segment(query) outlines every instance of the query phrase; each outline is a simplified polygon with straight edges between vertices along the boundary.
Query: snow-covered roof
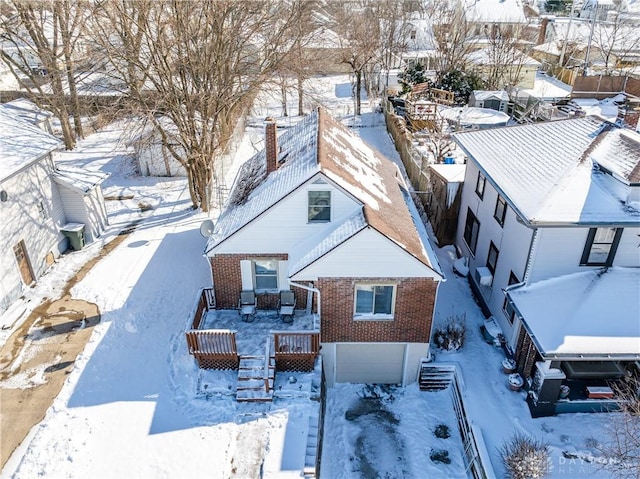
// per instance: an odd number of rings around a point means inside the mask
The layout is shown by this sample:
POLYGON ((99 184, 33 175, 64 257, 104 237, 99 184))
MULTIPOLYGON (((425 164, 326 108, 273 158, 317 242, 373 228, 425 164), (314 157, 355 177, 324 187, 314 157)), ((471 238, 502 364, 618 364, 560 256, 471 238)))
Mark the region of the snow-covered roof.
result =
POLYGON ((5 103, 2 106, 12 112, 17 117, 36 125, 47 119, 52 117, 54 113, 40 108, 36 104, 25 98, 18 98, 18 99, 5 103))
POLYGON ((465 107, 459 107, 447 108, 439 110, 440 115, 449 121, 458 122, 461 124, 482 125, 506 125, 510 118, 510 116, 503 112, 486 108, 480 108, 464 106, 465 107))
POLYGON ((591 155, 592 159, 612 173, 616 177, 628 184, 640 185, 640 134, 629 130, 618 130, 611 134, 607 135, 597 146, 593 151, 591 155), (611 154, 613 151, 615 155, 611 154))
POLYGON ((289 272, 290 276, 292 276, 306 267, 366 227, 367 224, 362 211, 358 211, 357 213, 347 218, 341 223, 337 224, 335 228, 329 232, 320 232, 321 237, 313 237, 289 254, 289 259, 290 263, 289 272))
POLYGON ((523 6, 521 0, 462 0, 466 19, 470 22, 481 23, 526 23, 526 17, 523 10, 523 6))
POLYGON ((30 164, 62 146, 61 141, 57 138, 34 125, 18 117, 4 106, 0 106, 0 180, 11 176, 30 164))
MULTIPOLYGON (((396 166, 367 145, 363 140, 334 119, 320 107, 278 137, 281 166, 266 176, 266 158, 264 149, 242 165, 232 188, 227 207, 220 217, 206 247, 207 253, 306 182, 319 173, 360 201, 363 207, 362 214, 365 222, 431 268, 436 268, 437 262, 427 251, 431 246, 424 244, 401 190, 396 166)), ((338 229, 331 233, 334 243, 338 237, 344 241, 348 236, 344 231, 353 231, 352 227, 345 226, 343 230, 338 229)), ((317 257, 318 248, 298 256, 299 260, 305 262, 312 256, 317 257)), ((321 247, 324 253, 334 246, 327 241, 321 247)))
POLYGON ((638 149, 620 150, 620 141, 614 140, 616 136, 623 135, 635 138, 637 134, 627 130, 623 130, 595 117, 582 118, 496 128, 471 132, 455 133, 453 137, 470 159, 476 162, 488 179, 503 195, 521 218, 532 224, 590 225, 609 224, 631 225, 640 224, 640 211, 632 204, 624 204, 625 198, 607 181, 605 173, 594 167, 594 161, 606 163, 612 171, 627 169, 631 163, 640 161, 638 149))
POLYGON ((537 71, 534 86, 532 89, 522 89, 521 91, 542 100, 551 101, 569 97, 572 91, 572 86, 564 83, 556 78, 547 75, 541 71, 537 71))
POLYGON ((640 268, 614 267, 571 274, 538 282, 531 285, 508 290, 507 294, 521 316, 525 326, 543 357, 579 356, 606 357, 615 355, 640 358, 640 297, 638 290, 640 283, 640 268))
POLYGON ((501 101, 508 101, 509 97, 508 93, 504 90, 473 90, 473 96, 477 101, 481 101, 493 99, 497 99, 501 101))
POLYGON ((618 115, 618 107, 614 102, 609 99, 602 100, 582 98, 572 98, 572 103, 580 107, 581 110, 587 115, 595 115, 612 122, 616 122, 618 115))
POLYGON ((56 182, 80 191, 84 194, 88 193, 94 189, 108 178, 110 174, 99 171, 93 171, 62 164, 58 164, 52 175, 53 178, 56 182))
POLYGON ((428 166, 445 180, 449 183, 459 183, 463 182, 466 170, 466 165, 462 164, 433 164, 428 166))

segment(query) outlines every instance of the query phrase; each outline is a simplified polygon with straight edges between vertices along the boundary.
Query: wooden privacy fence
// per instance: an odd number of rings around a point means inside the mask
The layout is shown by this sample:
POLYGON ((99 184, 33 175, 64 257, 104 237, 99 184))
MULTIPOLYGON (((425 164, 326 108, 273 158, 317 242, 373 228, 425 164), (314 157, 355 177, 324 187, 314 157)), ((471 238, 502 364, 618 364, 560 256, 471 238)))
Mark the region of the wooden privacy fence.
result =
POLYGON ((316 357, 318 356, 320 347, 320 340, 319 333, 302 333, 274 332, 274 346, 277 371, 311 371, 314 369, 316 357))
POLYGON ((194 356, 197 361, 200 368, 205 369, 238 369, 239 363, 239 356, 237 350, 235 335, 235 331, 227 330, 192 330, 186 332, 186 336, 189 353, 194 356))

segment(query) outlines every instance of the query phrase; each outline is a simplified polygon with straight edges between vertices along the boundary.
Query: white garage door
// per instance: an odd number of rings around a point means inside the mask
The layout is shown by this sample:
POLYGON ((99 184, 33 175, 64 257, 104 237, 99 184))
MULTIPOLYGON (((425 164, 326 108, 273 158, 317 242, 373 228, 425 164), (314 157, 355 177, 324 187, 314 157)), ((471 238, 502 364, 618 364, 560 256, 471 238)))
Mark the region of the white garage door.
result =
POLYGON ((402 383, 402 375, 405 344, 358 343, 360 344, 336 344, 336 382, 369 383, 376 383, 391 384, 402 383))

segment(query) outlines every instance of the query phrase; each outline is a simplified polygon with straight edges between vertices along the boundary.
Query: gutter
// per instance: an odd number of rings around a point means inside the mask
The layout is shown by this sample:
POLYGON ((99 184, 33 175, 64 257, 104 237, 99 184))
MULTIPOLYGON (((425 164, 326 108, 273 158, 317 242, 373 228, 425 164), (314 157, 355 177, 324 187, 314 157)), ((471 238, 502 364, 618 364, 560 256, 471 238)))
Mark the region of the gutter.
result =
POLYGON ((468 150, 457 141, 454 134, 454 139, 460 148, 466 155, 469 160, 473 162, 480 172, 484 175, 486 179, 505 200, 509 206, 513 209, 516 214, 516 220, 528 228, 545 227, 580 227, 578 228, 607 226, 616 227, 635 227, 640 226, 640 219, 622 222, 603 221, 585 222, 574 222, 540 221, 532 220, 513 204, 509 196, 496 184, 488 173, 468 150))

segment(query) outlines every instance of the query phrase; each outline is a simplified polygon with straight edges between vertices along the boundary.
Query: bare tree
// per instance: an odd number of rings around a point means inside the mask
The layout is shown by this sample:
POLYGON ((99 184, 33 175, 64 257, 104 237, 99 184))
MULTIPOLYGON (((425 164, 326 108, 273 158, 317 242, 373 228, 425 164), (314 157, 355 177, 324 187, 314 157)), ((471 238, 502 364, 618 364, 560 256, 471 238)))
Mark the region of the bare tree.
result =
POLYGON ((598 447, 607 460, 603 466, 612 472, 616 477, 628 479, 640 477, 640 380, 637 375, 626 378, 613 388, 615 393, 620 410, 620 414, 612 414, 611 419, 607 423, 605 434, 606 440, 598 447))
POLYGON ((465 13, 459 2, 451 2, 447 0, 431 0, 427 5, 427 13, 432 22, 432 33, 437 52, 437 61, 438 81, 448 72, 456 70, 464 71, 468 55, 474 49, 470 41, 473 35, 472 27, 466 18, 465 13))
POLYGON ((533 44, 531 36, 531 32, 526 24, 508 25, 495 25, 485 27, 485 34, 489 42, 487 50, 488 59, 485 66, 485 77, 488 89, 499 89, 505 86, 514 86, 522 80, 523 74, 523 68, 527 60, 527 53, 533 44))
POLYGON ((328 4, 328 9, 332 17, 334 30, 337 34, 339 39, 339 46, 342 62, 348 65, 354 77, 353 84, 355 103, 355 115, 361 115, 361 92, 366 69, 376 58, 380 49, 380 41, 381 35, 380 22, 375 13, 376 0, 360 0, 351 2, 336 2, 328 4))
POLYGON ((625 66, 625 58, 631 53, 636 53, 640 48, 640 36, 637 32, 639 27, 637 21, 634 22, 622 15, 614 15, 610 21, 596 21, 594 25, 594 31, 592 40, 594 47, 598 50, 600 58, 603 64, 604 71, 602 73, 609 75, 616 71, 622 71, 630 69, 634 67, 636 62, 630 62, 625 66))
POLYGON ((264 82, 273 75, 288 56, 292 43, 291 26, 299 14, 282 1, 244 1, 222 0, 215 1, 131 0, 106 0, 100 5, 96 25, 110 64, 127 85, 127 99, 137 112, 146 115, 165 149, 186 169, 193 207, 208 211, 210 207, 211 191, 216 178, 215 159, 222 153, 230 138, 237 120, 264 82))
POLYGON ((378 19, 380 27, 380 38, 379 49, 375 62, 370 62, 367 69, 367 92, 371 96, 374 90, 378 90, 379 80, 374 77, 375 69, 379 68, 385 72, 386 77, 385 84, 388 84, 389 70, 395 67, 401 54, 407 50, 407 40, 410 28, 408 21, 413 13, 421 10, 421 5, 415 2, 393 0, 385 2, 377 2, 372 5, 372 15, 378 19))
POLYGON ((14 75, 21 87, 27 91, 31 99, 41 107, 50 109, 60 122, 66 149, 73 149, 77 137, 84 137, 77 87, 82 70, 88 67, 83 48, 82 38, 88 12, 87 3, 81 0, 9 0, 7 7, 14 13, 3 23, 2 46, 0 50, 0 57, 14 75))

